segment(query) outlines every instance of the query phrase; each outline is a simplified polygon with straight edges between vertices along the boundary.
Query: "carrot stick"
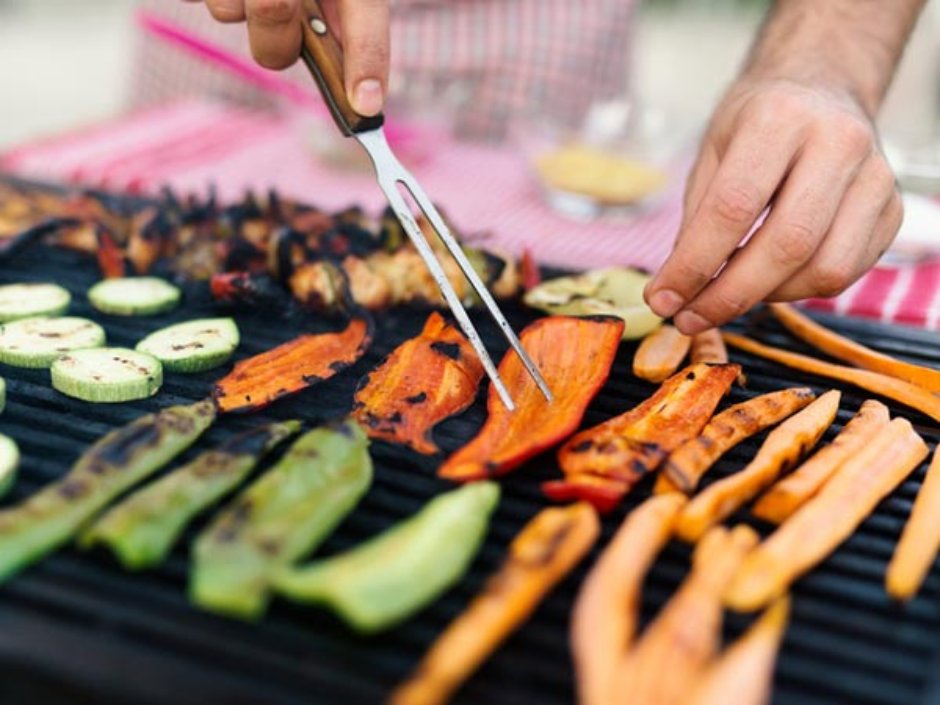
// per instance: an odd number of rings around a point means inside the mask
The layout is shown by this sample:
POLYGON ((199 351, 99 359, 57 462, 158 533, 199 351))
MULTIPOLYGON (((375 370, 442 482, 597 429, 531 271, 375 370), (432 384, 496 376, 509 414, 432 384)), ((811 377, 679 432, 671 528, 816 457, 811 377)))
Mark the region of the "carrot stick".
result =
POLYGON ((672 452, 663 464, 663 469, 655 489, 657 493, 673 488, 689 494, 695 490, 701 478, 724 453, 745 439, 783 420, 804 407, 816 398, 809 387, 798 387, 761 395, 732 406, 713 417, 698 436, 685 442, 672 452))
POLYGON ((607 705, 613 696, 614 678, 623 655, 633 638, 636 629, 643 580, 651 565, 671 534, 675 517, 686 499, 681 493, 674 493, 650 498, 631 512, 584 580, 573 609, 571 628, 571 645, 577 678, 577 689, 581 705, 607 705))
POLYGON ((484 589, 438 638, 408 681, 402 684, 390 697, 390 705, 434 705, 445 702, 461 684, 536 608, 547 593, 574 568, 595 543, 600 531, 598 516, 588 503, 577 503, 566 507, 544 509, 522 529, 510 545, 508 557, 498 572, 490 578, 484 589))
POLYGON ((855 455, 850 458, 823 487, 818 494, 798 510, 745 560, 725 595, 725 604, 734 610, 747 611, 759 609, 786 592, 793 581, 814 567, 848 538, 884 497, 900 484, 927 455, 928 447, 906 419, 895 418, 855 455))
POLYGON ((817 492, 845 461, 860 449, 890 420, 889 411, 885 405, 875 400, 867 400, 831 443, 820 450, 792 473, 776 483, 759 499, 752 509, 752 514, 771 523, 780 524, 817 492))
POLYGON ((812 357, 794 353, 760 343, 741 335, 722 333, 726 343, 751 354, 780 363, 790 368, 844 382, 891 399, 923 413, 936 421, 940 421, 940 398, 922 388, 904 381, 879 373, 826 362, 812 357))
POLYGON ((694 498, 683 510, 677 523, 676 532, 685 541, 694 542, 710 527, 723 520, 773 482, 780 473, 796 464, 801 457, 816 444, 825 431, 832 423, 838 410, 841 393, 835 389, 828 392, 783 423, 768 435, 755 457, 744 469, 713 484, 694 498))
POLYGON ((758 544, 759 536, 751 527, 741 525, 732 530, 716 527, 707 533, 694 552, 692 570, 677 592, 626 655, 616 681, 615 690, 617 702, 625 704, 663 705, 680 703, 700 674, 717 653, 720 646, 723 615, 722 595, 748 552, 758 544))
POLYGON ((729 361, 727 350, 721 335, 721 330, 713 328, 692 336, 690 358, 692 363, 705 362, 703 363, 723 364, 729 361))
POLYGON ((911 513, 888 568, 886 578, 886 588, 889 595, 898 600, 908 600, 915 596, 923 582, 940 549, 940 453, 935 453, 915 502, 911 513))
POLYGON ((778 303, 770 305, 770 310, 782 325, 795 336, 809 343, 824 353, 857 367, 876 372, 903 380, 935 393, 940 392, 940 370, 906 362, 876 351, 849 339, 819 324, 788 304, 778 303))
POLYGON ((779 649, 784 636, 789 618, 790 602, 789 597, 782 597, 772 604, 748 630, 745 634, 724 651, 699 679, 688 698, 683 701, 685 705, 728 705, 732 693, 734 705, 767 705, 771 700, 774 669, 779 649))
POLYGON ((636 376, 647 381, 659 383, 676 372, 688 353, 691 343, 691 338, 680 333, 675 327, 668 325, 663 325, 645 337, 638 347, 633 360, 633 371, 636 376))

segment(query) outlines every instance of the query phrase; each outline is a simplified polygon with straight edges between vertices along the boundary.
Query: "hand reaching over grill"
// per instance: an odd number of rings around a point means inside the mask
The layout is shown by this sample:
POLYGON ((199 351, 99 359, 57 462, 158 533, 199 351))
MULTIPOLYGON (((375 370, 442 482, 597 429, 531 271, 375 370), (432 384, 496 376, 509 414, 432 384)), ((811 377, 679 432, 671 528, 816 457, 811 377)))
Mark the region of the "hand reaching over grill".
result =
MULTIPOLYGON (((369 117, 381 112, 387 87, 389 64, 389 0, 320 0, 329 27, 344 47, 346 91, 352 104, 358 113, 369 117)), ((204 0, 214 19, 227 23, 247 21, 252 54, 259 64, 270 69, 285 69, 298 59, 301 43, 301 23, 304 18, 304 2, 300 0, 204 0)))
POLYGON ((690 336, 738 316, 762 300, 779 301, 838 294, 872 267, 897 234, 903 209, 893 174, 881 150, 872 120, 879 106, 923 0, 866 3, 864 11, 849 0, 815 3, 810 0, 778 0, 744 72, 715 111, 687 186, 683 220, 674 251, 646 289, 646 299, 658 316, 672 316, 680 331, 690 336), (767 217, 748 240, 744 240, 768 207, 767 217))

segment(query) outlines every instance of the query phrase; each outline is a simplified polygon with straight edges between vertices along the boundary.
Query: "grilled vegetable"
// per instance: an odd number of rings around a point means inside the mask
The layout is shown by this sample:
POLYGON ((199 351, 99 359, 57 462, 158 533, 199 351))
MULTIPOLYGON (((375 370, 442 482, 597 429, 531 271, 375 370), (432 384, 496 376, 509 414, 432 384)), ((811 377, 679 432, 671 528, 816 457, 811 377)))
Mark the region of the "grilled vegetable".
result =
POLYGON ((525 328, 520 335, 521 342, 540 370, 554 396, 552 403, 546 401, 514 352, 508 353, 499 364, 499 373, 517 406, 514 412, 507 411, 492 386, 489 391, 486 422, 476 437, 447 460, 438 471, 439 476, 458 481, 474 480, 508 472, 566 437, 577 428, 589 403, 607 380, 620 340, 624 322, 614 318, 592 319, 565 317, 548 317, 536 321, 525 328))
POLYGON ((679 517, 676 530, 679 537, 690 542, 695 542, 712 526, 726 518, 768 486, 783 472, 793 467, 803 455, 813 448, 832 423, 838 411, 841 394, 838 390, 831 390, 785 421, 768 435, 755 457, 744 469, 711 485, 691 500, 679 517))
POLYGON ((691 571, 677 591, 627 654, 613 687, 621 703, 682 703, 698 677, 720 648, 723 616, 722 595, 748 552, 757 545, 760 536, 748 526, 740 525, 731 530, 717 527, 708 532, 696 548, 691 571))
POLYGON ((633 362, 633 373, 638 377, 645 380, 658 383, 663 381, 675 373, 682 363, 689 351, 691 343, 691 338, 682 334, 674 326, 664 325, 646 336, 640 344, 635 354, 633 362))
POLYGON ((793 472, 777 482, 757 501, 752 509, 753 515, 770 522, 780 524, 815 494, 846 460, 856 453, 873 438, 875 434, 889 422, 889 409, 879 401, 867 400, 856 414, 830 444, 821 449, 793 472))
POLYGON ((329 378, 358 360, 371 343, 372 333, 366 321, 353 318, 342 332, 303 335, 270 350, 237 363, 231 373, 215 385, 213 396, 221 412, 254 410, 264 407, 281 397, 301 390, 329 378))
POLYGON ((896 418, 880 431, 856 454, 849 459, 809 502, 799 509, 779 528, 750 554, 736 575, 725 595, 725 604, 734 610, 749 611, 759 609, 786 592, 793 581, 823 560, 845 540, 874 509, 880 501, 902 482, 927 455, 928 447, 906 419, 896 418))
POLYGON ((0 434, 0 498, 8 494, 16 482, 17 472, 20 460, 20 454, 19 449, 15 441, 6 435, 0 434))
POLYGON ((674 521, 686 499, 681 493, 670 493, 649 499, 631 512, 599 558, 582 584, 573 609, 571 627, 571 647, 577 679, 578 702, 584 705, 606 705, 614 699, 616 674, 636 630, 643 581, 654 560, 670 538, 674 521))
POLYGON ((432 428, 441 421, 464 410, 474 401, 483 373, 483 367, 470 344, 457 329, 435 311, 429 317, 420 335, 407 341, 394 350, 380 365, 361 380, 355 395, 353 415, 364 427, 370 437, 405 445, 424 455, 440 452, 431 437, 432 428))
POLYGON ((789 304, 776 303, 769 306, 772 313, 783 326, 796 337, 812 345, 822 352, 855 366, 906 381, 935 393, 940 393, 940 370, 902 361, 871 349, 830 330, 808 317, 789 304))
POLYGON ((6 406, 6 382, 4 378, 0 377, 0 413, 4 410, 6 406))
POLYGON ((923 483, 919 490, 911 513, 887 570, 886 579, 886 588, 889 595, 898 600, 909 600, 917 594, 940 549, 940 453, 935 453, 928 469, 923 483))
POLYGON ((29 318, 41 316, 57 316, 66 311, 71 301, 71 294, 63 287, 50 283, 26 283, 22 284, 11 284, 0 286, 0 322, 6 322, 24 318, 29 318))
POLYGON ((564 444, 558 454, 559 463, 565 475, 565 480, 546 483, 543 488, 548 496, 557 500, 576 498, 588 500, 600 511, 610 511, 628 491, 648 473, 655 470, 670 452, 687 440, 698 435, 740 372, 740 366, 731 364, 715 366, 700 364, 686 368, 666 381, 654 395, 633 409, 590 429, 578 433, 564 444))
POLYGON ((632 268, 616 267, 589 271, 582 274, 551 279, 528 289, 523 301, 529 306, 553 315, 585 316, 608 315, 619 317, 625 321, 623 339, 636 339, 644 337, 659 327, 663 321, 651 311, 643 299, 643 290, 650 276, 632 268))
POLYGON ((280 569, 317 547, 353 508, 372 483, 372 467, 366 435, 355 422, 348 420, 334 426, 325 426, 306 433, 291 446, 280 462, 238 496, 196 540, 190 586, 190 599, 205 609, 246 619, 258 618, 268 604, 270 579, 280 569))
POLYGON ((70 351, 99 347, 105 343, 105 331, 100 325, 87 319, 74 317, 63 317, 59 318, 37 318, 21 319, 0 325, 0 362, 14 366, 30 368, 47 368, 60 356, 70 351))
POLYGON ((215 412, 211 402, 204 401, 192 405, 170 407, 154 414, 147 415, 107 434, 88 449, 78 460, 67 475, 47 486, 18 504, 0 511, 0 580, 5 580, 65 542, 85 523, 116 497, 154 472, 193 443, 214 420, 215 412))
POLYGON ((125 568, 136 570, 156 565, 162 562, 189 522, 198 514, 236 487, 251 471, 268 451, 299 430, 301 424, 295 420, 257 427, 233 437, 216 448, 203 453, 187 464, 141 489, 105 513, 81 535, 80 544, 85 547, 103 543, 109 546, 125 568))
POLYGON ((136 350, 151 355, 161 361, 165 369, 173 371, 191 373, 208 370, 224 364, 229 358, 239 343, 239 331, 233 319, 228 318, 194 320, 169 326, 150 334, 137 344, 136 350))
POLYGON ((762 395, 732 406, 713 417, 698 436, 687 441, 674 450, 665 461, 656 486, 656 492, 679 490, 691 495, 701 478, 723 454, 742 441, 781 421, 804 407, 816 398, 812 390, 806 387, 783 390, 762 395))
POLYGON ((727 350, 721 335, 721 330, 713 328, 695 335, 691 339, 690 359, 691 363, 702 363, 723 364, 729 361, 727 350))
POLYGON ((778 652, 785 633, 788 621, 790 601, 788 597, 783 597, 774 602, 748 630, 745 634, 725 650, 700 677, 683 703, 687 705, 728 705, 729 694, 733 694, 735 705, 765 705, 771 701, 774 669, 778 652))
POLYGON ((311 564, 283 571, 274 582, 278 593, 294 601, 327 605, 357 631, 371 633, 393 626, 427 605, 461 577, 476 554, 487 530, 489 518, 498 503, 499 485, 480 481, 437 496, 415 515, 347 552, 311 564))
POLYGON ((589 504, 579 503, 567 507, 544 509, 531 520, 514 539, 509 548, 509 554, 499 571, 488 580, 484 589, 438 638, 410 678, 395 691, 390 699, 391 705, 434 705, 447 702, 451 695, 507 637, 514 630, 531 615, 546 594, 578 564, 598 538, 600 527, 596 514, 589 504))
POLYGON ((116 403, 145 398, 156 394, 162 384, 163 379, 161 362, 149 355, 124 348, 90 348, 71 352, 57 358, 50 367, 52 386, 63 394, 86 401, 100 403, 116 403))
POLYGON ((910 383, 879 373, 838 365, 814 358, 766 345, 740 335, 724 333, 723 336, 727 344, 754 355, 777 362, 793 369, 843 382, 880 395, 898 402, 921 412, 936 421, 940 421, 940 398, 928 391, 910 383))
POLYGON ((91 304, 100 311, 110 314, 127 316, 144 315, 154 315, 175 308, 179 302, 181 294, 179 289, 165 280, 153 277, 120 277, 102 280, 88 290, 88 297, 91 304))

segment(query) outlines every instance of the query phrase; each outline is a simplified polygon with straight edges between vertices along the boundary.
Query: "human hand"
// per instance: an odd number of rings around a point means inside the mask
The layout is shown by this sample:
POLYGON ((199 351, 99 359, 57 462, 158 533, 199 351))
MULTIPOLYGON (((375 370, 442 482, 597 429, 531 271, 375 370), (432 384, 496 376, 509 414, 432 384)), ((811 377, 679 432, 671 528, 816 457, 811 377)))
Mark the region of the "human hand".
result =
MULTIPOLYGON (((381 112, 387 86, 389 66, 389 0, 319 0, 328 25, 344 48, 344 72, 347 95, 354 109, 363 116, 371 116, 381 112)), ((270 69, 283 69, 293 64, 298 58, 302 40, 301 23, 304 19, 303 0, 204 0, 213 18, 226 23, 247 22, 251 51, 258 64, 270 69)), ((194 3, 202 0, 187 0, 194 3)))
POLYGON ((872 121, 858 99, 849 90, 803 81, 745 76, 734 85, 715 112, 687 185, 683 219, 674 251, 644 292, 652 309, 662 317, 674 316, 675 326, 688 335, 725 323, 763 301, 780 301, 839 294, 873 265, 893 240, 902 221, 902 206, 894 176, 881 151, 872 121), (740 243, 769 205, 767 218, 742 247, 740 243))

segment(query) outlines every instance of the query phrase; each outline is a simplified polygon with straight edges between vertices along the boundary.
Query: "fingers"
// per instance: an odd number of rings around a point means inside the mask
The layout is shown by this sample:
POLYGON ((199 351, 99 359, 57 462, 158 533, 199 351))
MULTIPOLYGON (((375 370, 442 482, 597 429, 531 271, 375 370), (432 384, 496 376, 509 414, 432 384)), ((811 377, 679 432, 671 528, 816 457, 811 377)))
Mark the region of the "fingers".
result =
POLYGON ((340 0, 338 4, 341 40, 344 53, 344 67, 346 90, 353 107, 360 115, 371 116, 381 112, 388 82, 389 62, 389 11, 388 0, 340 0))
POLYGON ((821 246, 841 204, 845 193, 867 156, 861 146, 851 155, 842 145, 812 143, 813 147, 795 164, 765 221, 743 248, 736 252, 718 277, 712 280, 691 302, 675 315, 675 324, 684 333, 693 334, 721 324, 746 312, 783 284, 804 266, 821 246))
POLYGON ((205 0, 205 3, 212 16, 218 21, 226 23, 240 22, 246 20, 245 5, 245 0, 205 0))
MULTIPOLYGON (((302 16, 302 5, 300 0, 245 0, 245 14, 248 24, 251 51, 256 61, 262 66, 272 69, 283 69, 294 63, 299 55, 302 38, 301 24, 302 16)), ((223 0, 213 0, 219 4, 223 0)))
POLYGON ((797 300, 814 296, 833 296, 842 292, 875 264, 896 236, 903 216, 903 207, 889 168, 880 157, 872 157, 864 166, 857 181, 848 190, 839 211, 825 240, 809 263, 767 296, 767 300, 776 301, 797 300))
POLYGON ((674 250, 646 290, 648 303, 657 314, 664 317, 672 316, 694 299, 716 274, 751 228, 783 181, 803 139, 802 134, 796 130, 780 132, 766 128, 760 121, 748 128, 737 131, 704 193, 696 210, 681 229, 674 250))

